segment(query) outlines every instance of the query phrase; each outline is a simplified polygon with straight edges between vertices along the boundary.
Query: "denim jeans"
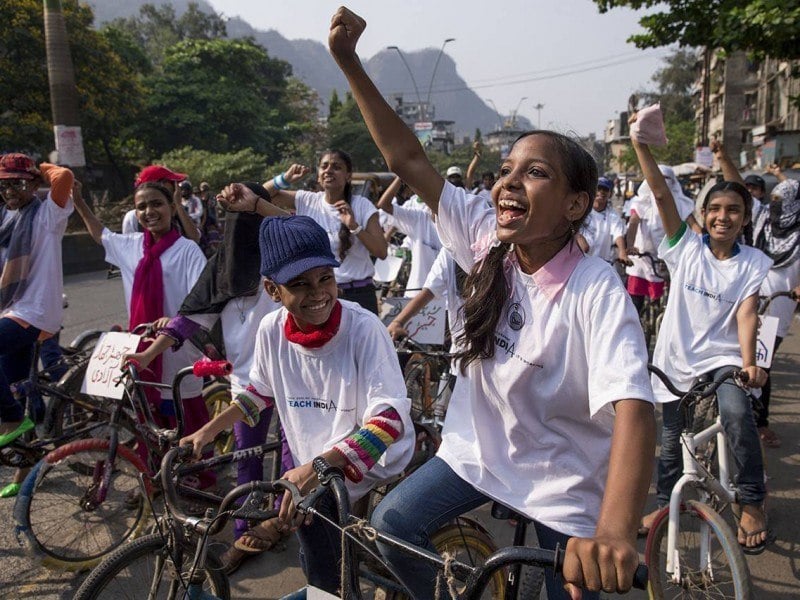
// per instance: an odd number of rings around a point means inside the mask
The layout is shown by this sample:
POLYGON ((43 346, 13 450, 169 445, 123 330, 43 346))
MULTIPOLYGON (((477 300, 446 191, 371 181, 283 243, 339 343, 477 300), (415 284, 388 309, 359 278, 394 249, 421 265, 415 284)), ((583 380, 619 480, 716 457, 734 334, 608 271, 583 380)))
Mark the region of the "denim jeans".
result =
MULTIPOLYGON (((300 526, 297 531, 297 535, 300 545, 300 563, 309 585, 316 587, 334 595, 338 595, 340 586, 341 556, 341 536, 339 531, 318 517, 314 517, 310 524, 300 526)), ((316 502, 316 509, 336 522, 337 516, 336 504, 333 492, 329 490, 316 502)))
POLYGON ((0 318, 0 422, 17 422, 22 420, 24 416, 24 407, 12 395, 10 384, 26 379, 29 374, 35 344, 40 334, 40 330, 33 326, 25 328, 15 321, 9 318, 0 318))
MULTIPOLYGON (((741 388, 731 381, 722 384, 717 391, 717 401, 722 423, 737 471, 736 483, 739 491, 739 501, 743 504, 761 504, 765 496, 764 471, 763 462, 757 429, 750 398, 741 388)), ((682 427, 678 401, 663 404, 663 418, 662 441, 658 470, 657 497, 659 505, 669 504, 669 498, 673 488, 683 472, 680 438, 682 427)), ((708 374, 716 381, 728 367, 721 367, 708 374)))
MULTIPOLYGON (((372 525, 377 529, 432 551, 436 551, 430 541, 430 536, 453 518, 491 501, 489 497, 480 492, 460 477, 440 458, 434 457, 403 481, 382 500, 373 514, 372 525)), ((402 582, 417 600, 433 599, 436 595, 435 584, 439 569, 384 544, 379 544, 380 552, 397 572, 402 582)), ((569 537, 534 521, 540 547, 552 549, 559 543, 563 549, 569 537)), ((552 569, 546 569, 546 581, 548 597, 552 600, 568 599, 561 580, 553 576, 552 569)), ((599 599, 599 594, 583 591, 584 600, 599 599)), ((440 597, 448 597, 445 589, 440 597)))

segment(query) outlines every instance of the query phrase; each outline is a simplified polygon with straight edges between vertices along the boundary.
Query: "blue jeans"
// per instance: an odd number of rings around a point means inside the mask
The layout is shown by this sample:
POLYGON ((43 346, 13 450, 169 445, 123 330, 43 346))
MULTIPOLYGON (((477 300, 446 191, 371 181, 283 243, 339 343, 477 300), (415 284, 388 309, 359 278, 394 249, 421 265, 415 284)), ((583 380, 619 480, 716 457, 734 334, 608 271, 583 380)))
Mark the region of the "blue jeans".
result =
MULTIPOLYGON (((738 473, 736 479, 740 504, 761 504, 765 498, 764 468, 757 429, 750 398, 742 389, 731 381, 722 384, 717 391, 717 401, 721 420, 738 473)), ((678 408, 679 400, 663 404, 663 418, 662 441, 658 470, 657 497, 659 505, 669 504, 669 498, 673 488, 683 472, 680 438, 682 427, 680 412, 678 408)), ((722 367, 708 373, 716 381, 729 367, 722 367)))
POLYGON ((39 336, 40 330, 33 326, 25 328, 10 318, 0 318, 0 422, 17 422, 22 420, 24 416, 24 407, 12 395, 10 384, 27 379, 29 375, 35 343, 39 336))
MULTIPOLYGON (((338 595, 340 586, 341 554, 341 536, 340 531, 328 524, 318 517, 314 517, 310 524, 300 526, 297 531, 297 535, 300 545, 300 563, 309 585, 321 589, 334 595, 338 595)), ((316 509, 337 523, 337 516, 336 504, 333 492, 329 490, 316 502, 316 509)))
MULTIPOLYGON (((384 498, 373 513, 372 525, 382 531, 434 552, 436 551, 430 540, 430 536, 452 519, 491 501, 489 497, 480 492, 461 478, 440 458, 434 457, 403 481, 384 498)), ((417 600, 434 599, 436 592, 435 587, 438 571, 436 567, 406 554, 401 550, 379 543, 380 552, 397 572, 402 582, 417 600)), ((540 547, 552 549, 559 543, 563 549, 569 537, 534 521, 540 547)), ((548 597, 552 600, 568 599, 561 580, 553 576, 552 569, 546 569, 546 581, 548 597)), ((583 600, 593 600, 599 598, 599 594, 583 591, 583 600)), ((448 597, 445 589, 442 597, 448 597)))

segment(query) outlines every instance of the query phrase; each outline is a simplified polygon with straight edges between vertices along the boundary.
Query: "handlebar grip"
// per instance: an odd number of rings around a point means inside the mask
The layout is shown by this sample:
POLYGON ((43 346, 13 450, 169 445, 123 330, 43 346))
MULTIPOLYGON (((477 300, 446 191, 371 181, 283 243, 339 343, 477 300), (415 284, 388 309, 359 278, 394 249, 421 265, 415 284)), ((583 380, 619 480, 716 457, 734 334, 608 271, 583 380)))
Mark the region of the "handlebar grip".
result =
POLYGON ((749 379, 749 374, 745 371, 744 370, 740 370, 736 375, 736 377, 740 383, 745 384, 747 384, 750 378, 749 379))
POLYGON ((648 590, 649 576, 648 567, 644 564, 640 564, 637 568, 634 574, 632 587, 643 590, 648 590))
POLYGON ((223 360, 217 361, 201 360, 194 363, 193 368, 193 374, 197 377, 223 377, 231 374, 233 370, 233 366, 229 361, 223 360))

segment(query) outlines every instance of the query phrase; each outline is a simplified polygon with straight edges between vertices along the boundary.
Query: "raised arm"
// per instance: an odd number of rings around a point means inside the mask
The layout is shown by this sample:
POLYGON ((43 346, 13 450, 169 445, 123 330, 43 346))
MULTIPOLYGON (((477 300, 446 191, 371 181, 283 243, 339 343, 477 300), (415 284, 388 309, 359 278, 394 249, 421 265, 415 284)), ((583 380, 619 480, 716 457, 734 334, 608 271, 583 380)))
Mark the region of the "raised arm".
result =
POLYGON ((198 227, 188 214, 182 204, 182 198, 179 185, 178 187, 176 184, 173 196, 173 203, 175 206, 176 212, 176 216, 182 227, 184 236, 194 242, 199 244, 201 236, 200 231, 198 227))
POLYGON ((719 140, 713 140, 711 143, 711 149, 718 161, 722 170, 724 181, 734 181, 744 185, 744 182, 739 172, 722 144, 719 140))
MULTIPOLYGON (((641 168, 653 195, 668 239, 672 237, 679 231, 682 222, 673 197, 669 188, 648 146, 640 143, 632 137, 631 141, 641 168)), ((632 125, 636 120, 636 113, 628 120, 632 125)))
POLYGON ((387 327, 388 332, 393 340, 403 337, 408 336, 408 332, 405 328, 406 323, 417 314, 429 303, 435 298, 434 294, 428 288, 423 288, 417 295, 413 297, 387 327))
POLYGON ((393 214, 394 210, 392 202, 402 184, 402 179, 399 177, 395 177, 391 184, 384 191, 376 205, 377 208, 391 215, 393 214))
POLYGON ((469 190, 474 179, 474 175, 481 157, 482 155, 482 144, 478 141, 473 142, 473 157, 467 168, 465 178, 465 184, 469 190))
POLYGON ((309 168, 300 164, 292 164, 287 171, 276 176, 263 184, 269 195, 272 203, 281 208, 287 210, 295 210, 295 198, 296 192, 289 189, 289 187, 299 181, 310 172, 309 168))
POLYGON ((268 201, 262 196, 255 193, 246 185, 241 183, 234 183, 226 187, 216 198, 226 210, 233 212, 245 212, 256 213, 264 217, 285 216, 290 216, 289 212, 268 201))
POLYGON ((102 244, 102 233, 105 227, 99 219, 91 210, 85 202, 82 196, 82 184, 77 180, 74 181, 72 194, 74 206, 76 210, 81 217, 87 229, 94 241, 98 244, 102 244))
POLYGON ((445 181, 430 162, 416 137, 385 100, 365 71, 356 53, 357 42, 366 27, 364 19, 341 6, 332 17, 329 35, 330 52, 346 77, 371 135, 391 170, 415 190, 434 213, 438 213, 438 202, 445 181))

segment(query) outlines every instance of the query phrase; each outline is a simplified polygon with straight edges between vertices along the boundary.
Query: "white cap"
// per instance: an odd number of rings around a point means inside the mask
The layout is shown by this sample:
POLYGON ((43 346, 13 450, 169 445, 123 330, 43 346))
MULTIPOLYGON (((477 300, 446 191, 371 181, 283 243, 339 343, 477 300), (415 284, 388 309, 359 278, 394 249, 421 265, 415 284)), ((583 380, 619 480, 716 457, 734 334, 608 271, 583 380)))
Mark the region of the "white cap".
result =
POLYGON ((446 173, 446 177, 454 176, 455 175, 462 176, 462 170, 457 166, 452 166, 447 169, 446 173))

